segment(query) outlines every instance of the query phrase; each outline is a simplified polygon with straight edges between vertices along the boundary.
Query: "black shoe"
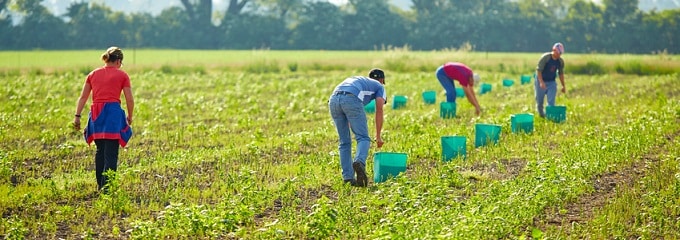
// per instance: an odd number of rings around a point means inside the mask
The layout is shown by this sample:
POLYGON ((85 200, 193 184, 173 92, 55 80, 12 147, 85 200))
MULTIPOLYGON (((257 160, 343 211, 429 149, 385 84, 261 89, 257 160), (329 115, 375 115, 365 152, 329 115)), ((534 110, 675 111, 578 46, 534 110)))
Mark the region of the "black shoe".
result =
POLYGON ((352 186, 360 186, 356 183, 358 182, 354 179, 348 179, 344 180, 345 185, 346 184, 348 183, 352 186))
POLYGON ((364 164, 363 164, 359 162, 354 162, 353 164, 353 168, 356 173, 357 178, 356 179, 357 185, 361 187, 366 187, 368 183, 368 181, 366 173, 364 164))

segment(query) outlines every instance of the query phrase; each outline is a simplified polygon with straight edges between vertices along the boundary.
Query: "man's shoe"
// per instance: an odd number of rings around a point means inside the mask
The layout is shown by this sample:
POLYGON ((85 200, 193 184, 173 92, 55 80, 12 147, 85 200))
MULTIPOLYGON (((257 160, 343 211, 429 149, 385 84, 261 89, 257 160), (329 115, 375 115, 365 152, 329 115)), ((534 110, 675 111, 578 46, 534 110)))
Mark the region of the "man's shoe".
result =
POLYGON ((363 164, 359 162, 354 162, 353 164, 353 168, 356 173, 357 176, 356 181, 358 186, 362 187, 366 187, 368 183, 368 181, 366 173, 364 164, 363 164))

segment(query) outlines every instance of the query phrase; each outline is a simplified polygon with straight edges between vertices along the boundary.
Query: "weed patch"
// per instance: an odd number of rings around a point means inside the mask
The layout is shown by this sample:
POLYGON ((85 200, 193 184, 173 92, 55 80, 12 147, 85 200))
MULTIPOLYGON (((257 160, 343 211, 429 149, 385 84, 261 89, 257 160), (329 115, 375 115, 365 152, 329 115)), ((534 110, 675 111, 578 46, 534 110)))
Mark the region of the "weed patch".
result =
POLYGON ((596 75, 600 75, 604 74, 608 72, 604 66, 598 63, 593 61, 589 61, 583 65, 576 64, 572 65, 569 66, 569 71, 575 74, 596 75))

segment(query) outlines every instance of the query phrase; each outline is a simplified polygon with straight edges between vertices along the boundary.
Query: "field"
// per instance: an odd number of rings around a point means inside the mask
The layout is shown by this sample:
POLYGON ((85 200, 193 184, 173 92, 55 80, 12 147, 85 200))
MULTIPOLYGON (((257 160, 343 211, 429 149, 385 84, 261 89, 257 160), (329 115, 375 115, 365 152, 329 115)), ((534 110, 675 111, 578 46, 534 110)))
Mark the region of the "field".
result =
MULTIPOLYGON (((109 194, 98 194, 94 174, 94 146, 87 146, 80 132, 71 129, 75 105, 87 72, 100 65, 100 51, 0 52, 0 200, 0 238, 9 239, 226 239, 234 238, 257 239, 585 239, 680 239, 680 57, 670 55, 621 55, 565 54, 567 94, 558 94, 557 103, 567 107, 567 120, 561 124, 535 117, 533 134, 511 133, 510 115, 534 112, 533 85, 520 85, 518 76, 531 73, 540 53, 479 53, 459 51, 419 52, 395 49, 366 52, 193 51, 125 50, 124 70, 130 72, 136 104, 134 134, 127 148, 120 152, 119 172, 109 194), (385 69, 387 94, 408 96, 406 108, 394 109, 386 105, 383 149, 372 146, 367 169, 373 180, 373 154, 380 151, 408 153, 408 170, 397 178, 360 188, 343 185, 337 153, 337 135, 328 111, 327 99, 335 85, 350 75, 365 75, 372 66, 385 69), (474 108, 463 98, 459 98, 456 119, 439 118, 439 104, 425 105, 421 96, 422 91, 437 90, 437 103, 446 97, 433 72, 440 63, 453 60, 465 62, 482 75, 482 82, 492 84, 492 92, 477 96, 484 112, 481 117, 474 117, 474 108), (467 136, 467 158, 442 162, 441 136, 467 136), (474 148, 475 126, 478 122, 502 125, 499 144, 474 148), (505 87, 501 84, 506 77, 516 80, 513 86, 505 87)), ((369 115, 369 131, 374 135, 373 115, 369 115)))

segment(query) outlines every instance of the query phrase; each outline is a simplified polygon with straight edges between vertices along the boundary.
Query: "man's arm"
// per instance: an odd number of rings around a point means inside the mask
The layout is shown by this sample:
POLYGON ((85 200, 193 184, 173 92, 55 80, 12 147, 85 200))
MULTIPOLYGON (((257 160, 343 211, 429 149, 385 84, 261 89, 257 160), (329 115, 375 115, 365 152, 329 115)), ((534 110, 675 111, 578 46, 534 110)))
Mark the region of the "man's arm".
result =
POLYGON ((381 148, 384 142, 383 141, 381 137, 381 133, 384 120, 384 112, 383 110, 385 102, 385 99, 381 97, 377 97, 375 100, 376 110, 375 114, 376 136, 376 141, 378 148, 381 148))

